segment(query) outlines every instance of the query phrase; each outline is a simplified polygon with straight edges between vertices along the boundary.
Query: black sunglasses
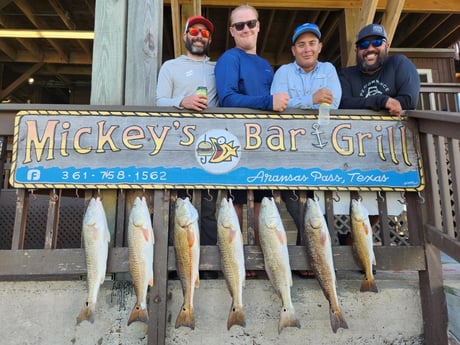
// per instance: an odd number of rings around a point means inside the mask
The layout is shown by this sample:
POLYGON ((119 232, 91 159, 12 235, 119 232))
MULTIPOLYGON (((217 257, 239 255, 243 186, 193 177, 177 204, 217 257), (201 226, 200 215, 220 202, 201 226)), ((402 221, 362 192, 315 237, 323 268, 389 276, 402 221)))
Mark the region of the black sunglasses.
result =
POLYGON ((257 19, 254 19, 249 21, 243 22, 238 22, 231 25, 231 27, 233 27, 238 31, 240 31, 244 29, 245 25, 247 25, 249 29, 253 29, 256 25, 257 23, 257 19))
POLYGON ((357 43, 357 47, 361 50, 363 50, 368 49, 371 44, 372 44, 372 46, 376 48, 381 46, 385 40, 385 39, 382 38, 378 38, 376 39, 361 41, 357 43))

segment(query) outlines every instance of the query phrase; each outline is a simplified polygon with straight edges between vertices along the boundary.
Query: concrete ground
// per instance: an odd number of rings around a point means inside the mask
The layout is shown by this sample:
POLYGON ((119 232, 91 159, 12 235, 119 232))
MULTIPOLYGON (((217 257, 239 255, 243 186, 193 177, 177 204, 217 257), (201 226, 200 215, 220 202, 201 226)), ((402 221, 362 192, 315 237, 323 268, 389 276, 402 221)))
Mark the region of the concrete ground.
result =
MULTIPOLYGON (((362 276, 359 272, 342 272, 338 271, 338 289, 339 301, 349 328, 339 330, 334 334, 331 329, 328 313, 328 304, 315 279, 304 279, 294 276, 294 284, 291 290, 293 304, 302 328, 286 328, 279 335, 277 330, 281 303, 267 279, 247 280, 243 294, 246 316, 246 328, 235 326, 228 331, 226 324, 231 301, 224 279, 202 280, 199 288, 195 292, 195 310, 196 326, 194 330, 182 327, 178 329, 173 328, 182 302, 182 292, 179 280, 171 280, 168 285, 169 295, 167 318, 167 345, 186 345, 210 344, 217 345, 278 345, 282 344, 297 345, 369 345, 423 345, 423 330, 417 272, 408 271, 378 271, 376 277, 379 293, 359 293, 362 276)), ((76 325, 76 318, 86 298, 86 283, 82 281, 28 281, 24 282, 0 282, 0 322, 3 331, 0 344, 17 345, 73 344, 92 345, 112 344, 117 345, 147 345, 147 327, 142 323, 136 322, 128 327, 127 320, 135 301, 135 296, 130 282, 116 281, 106 281, 100 290, 94 325, 86 322, 76 325)), ((445 286, 460 291, 460 264, 443 255, 445 286)), ((458 319, 449 315, 451 334, 450 345, 458 345, 458 319)), ((453 296, 456 304, 460 296, 453 296)))

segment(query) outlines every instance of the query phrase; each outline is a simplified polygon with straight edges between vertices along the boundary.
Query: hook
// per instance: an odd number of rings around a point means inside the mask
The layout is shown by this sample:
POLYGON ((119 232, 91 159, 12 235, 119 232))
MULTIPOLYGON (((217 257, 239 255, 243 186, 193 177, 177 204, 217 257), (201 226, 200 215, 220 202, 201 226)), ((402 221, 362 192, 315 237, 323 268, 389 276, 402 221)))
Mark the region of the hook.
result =
POLYGON ((75 194, 78 199, 79 197, 78 188, 75 189, 75 194))
POLYGON ((232 193, 232 189, 229 189, 228 193, 228 197, 232 199, 233 202, 235 199, 234 195, 232 193))
POLYGON ((377 201, 384 202, 385 200, 382 194, 382 191, 378 191, 377 194, 377 201))
POLYGON ((37 198, 35 194, 34 193, 34 189, 30 189, 29 193, 30 195, 31 197, 32 195, 32 200, 36 200, 37 198))
POLYGON ((209 197, 202 197, 207 201, 211 202, 213 201, 213 197, 211 193, 210 194, 210 189, 207 189, 207 196, 209 197))
POLYGON ((295 190, 292 191, 293 197, 291 195, 290 199, 294 201, 298 201, 299 200, 299 196, 297 195, 295 190))
POLYGON ((336 190, 335 193, 335 198, 334 196, 332 197, 333 201, 338 202, 341 200, 340 196, 336 190))
POLYGON ((420 204, 424 204, 425 202, 425 198, 420 191, 418 192, 419 202, 420 204))
POLYGON ((53 190, 53 196, 52 194, 51 199, 52 201, 56 201, 60 198, 59 197, 56 193, 56 191, 54 187, 53 190))
POLYGON ((315 191, 314 195, 314 199, 315 201, 319 201, 320 200, 317 194, 316 193, 315 191))
POLYGON ((398 200, 399 203, 403 205, 407 204, 406 203, 406 199, 404 193, 405 192, 400 192, 400 197, 401 195, 402 200, 398 200))
POLYGON ((186 195, 190 200, 191 202, 192 200, 192 195, 189 190, 190 189, 186 189, 186 195))

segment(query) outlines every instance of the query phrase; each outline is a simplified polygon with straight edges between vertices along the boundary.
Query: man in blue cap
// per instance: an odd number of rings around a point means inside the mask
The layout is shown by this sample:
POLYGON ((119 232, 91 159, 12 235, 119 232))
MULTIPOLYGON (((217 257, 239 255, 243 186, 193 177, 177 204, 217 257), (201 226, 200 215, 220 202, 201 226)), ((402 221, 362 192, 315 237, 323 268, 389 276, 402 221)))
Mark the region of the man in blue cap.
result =
POLYGON ((291 51, 295 59, 294 62, 281 66, 276 72, 271 87, 271 93, 288 92, 290 96, 287 108, 312 109, 318 109, 321 103, 326 103, 330 104, 332 109, 337 109, 339 105, 342 92, 339 79, 335 67, 329 62, 322 62, 317 60, 322 48, 321 33, 317 25, 312 23, 304 23, 296 28, 292 37, 292 42, 291 51))
POLYGON ((382 25, 374 24, 369 24, 359 31, 356 42, 356 66, 343 68, 339 73, 343 93, 340 108, 349 109, 366 109, 381 110, 385 109, 392 115, 401 115, 403 109, 416 109, 420 88, 420 78, 414 65, 405 55, 388 55, 389 45, 386 31, 382 25))
MULTIPOLYGON (((312 23, 304 23, 296 28, 293 33, 291 51, 295 60, 291 63, 283 65, 276 71, 271 87, 271 93, 287 92, 289 96, 288 108, 309 109, 318 109, 321 103, 325 103, 330 104, 332 109, 337 109, 339 105, 342 92, 340 83, 336 69, 331 62, 320 62, 318 58, 322 48, 321 33, 317 25, 312 23)), ((297 232, 297 238, 296 243, 301 245, 301 238, 303 221, 301 216, 299 198, 294 195, 292 191, 282 191, 281 196, 286 205, 287 210, 296 224, 297 232)), ((298 271, 297 273, 303 277, 309 277, 313 273, 309 271, 298 271)), ((308 197, 313 197, 310 191, 308 197)))

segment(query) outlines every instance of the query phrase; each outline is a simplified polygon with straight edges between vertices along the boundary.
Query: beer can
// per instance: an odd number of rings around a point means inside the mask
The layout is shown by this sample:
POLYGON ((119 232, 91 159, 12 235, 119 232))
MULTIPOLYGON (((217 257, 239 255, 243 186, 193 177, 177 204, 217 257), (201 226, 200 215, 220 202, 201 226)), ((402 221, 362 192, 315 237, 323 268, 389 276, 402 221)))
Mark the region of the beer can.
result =
POLYGON ((207 95, 207 87, 205 86, 198 86, 196 92, 197 95, 207 95))

